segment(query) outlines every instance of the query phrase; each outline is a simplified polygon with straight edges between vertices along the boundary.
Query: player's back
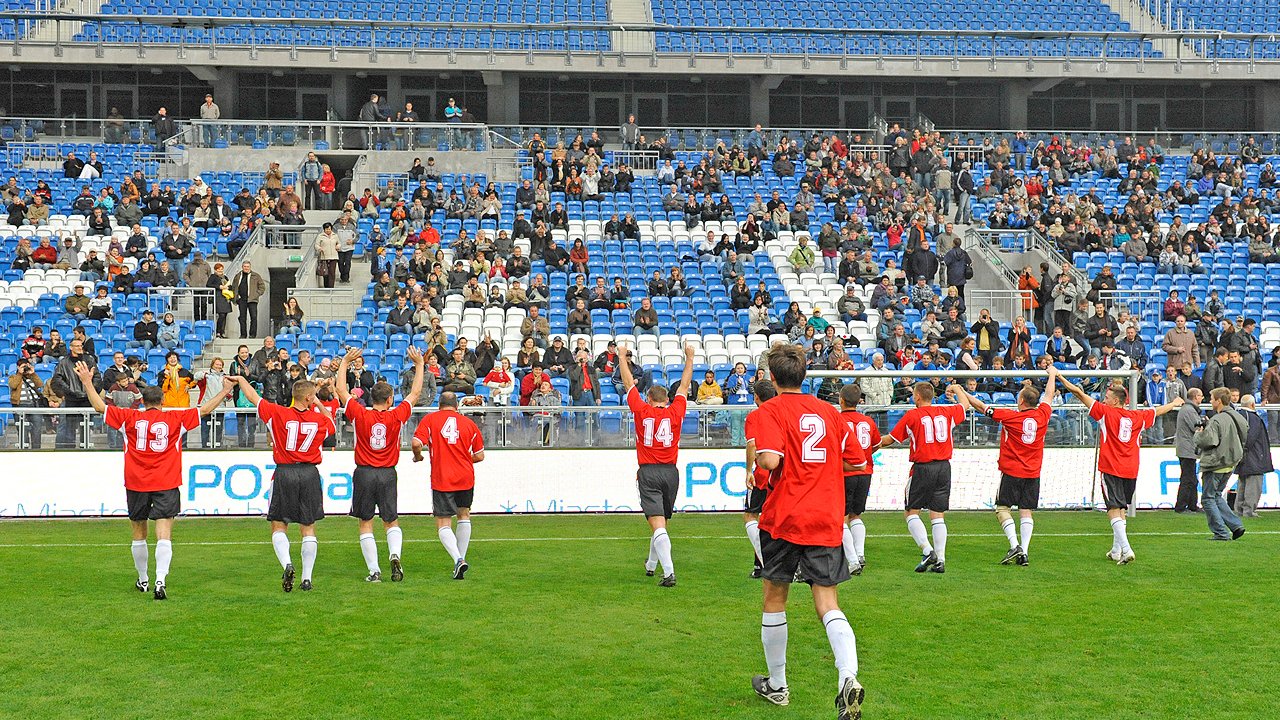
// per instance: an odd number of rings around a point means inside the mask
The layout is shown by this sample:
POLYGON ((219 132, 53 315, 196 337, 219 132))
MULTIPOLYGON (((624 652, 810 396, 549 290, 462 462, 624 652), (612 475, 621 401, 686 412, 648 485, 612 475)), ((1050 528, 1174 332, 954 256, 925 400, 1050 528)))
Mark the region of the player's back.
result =
POLYGON ((1044 444, 1052 409, 1048 403, 1040 403, 1037 407, 1023 410, 1004 408, 992 409, 991 418, 1001 424, 1000 447, 998 466, 1001 472, 1017 478, 1039 478, 1042 469, 1044 444))
POLYGON ((637 455, 639 464, 676 464, 678 457, 681 429, 687 409, 687 398, 677 394, 668 405, 661 407, 654 406, 641 397, 640 392, 633 386, 627 396, 628 406, 633 414, 637 441, 637 455))
POLYGON ((272 437, 274 462, 278 465, 305 464, 319 465, 323 459, 321 450, 324 440, 335 432, 332 419, 312 408, 285 407, 262 399, 258 405, 259 416, 265 421, 272 437))
POLYGON ((125 471, 125 484, 128 489, 140 491, 155 491, 172 489, 181 485, 182 470, 181 457, 184 433, 200 426, 199 410, 192 408, 168 411, 157 408, 149 409, 131 409, 108 406, 105 416, 105 424, 120 431, 124 435, 125 471))
POLYGON ((1090 416, 1099 422, 1101 436, 1100 441, 1098 467, 1101 472, 1128 479, 1136 478, 1138 473, 1141 433, 1155 423, 1155 411, 1151 409, 1131 409, 1108 405, 1101 401, 1095 401, 1090 410, 1090 416))
POLYGON ((965 419, 965 409, 959 405, 947 405, 931 404, 912 408, 906 412, 893 429, 891 436, 898 442, 910 440, 910 461, 914 463, 922 463, 951 460, 954 451, 953 436, 954 427, 965 419))
POLYGON ((836 547, 841 543, 844 510, 843 450, 849 439, 849 429, 833 406, 805 393, 782 393, 753 412, 756 417, 752 423, 757 456, 770 453, 780 456, 778 467, 771 472, 769 493, 760 521, 760 527, 775 537, 800 545, 836 547))
MULTIPOLYGON (((874 469, 874 453, 881 440, 881 435, 876 422, 863 413, 855 410, 841 412, 840 416, 850 430, 850 446, 855 445, 861 449, 866 468, 854 474, 872 476, 874 469)), ((850 457, 846 448, 846 459, 850 457)))
POLYGON ((356 464, 367 467, 392 468, 398 464, 400 449, 400 440, 403 426, 411 417, 412 407, 403 402, 386 410, 379 410, 362 406, 355 398, 350 398, 343 414, 353 423, 355 439, 354 455, 356 464))
POLYGON ((465 490, 473 488, 475 476, 473 455, 483 450, 483 437, 475 422, 450 407, 424 416, 414 434, 428 449, 431 463, 431 480, 433 489, 448 492, 465 490))

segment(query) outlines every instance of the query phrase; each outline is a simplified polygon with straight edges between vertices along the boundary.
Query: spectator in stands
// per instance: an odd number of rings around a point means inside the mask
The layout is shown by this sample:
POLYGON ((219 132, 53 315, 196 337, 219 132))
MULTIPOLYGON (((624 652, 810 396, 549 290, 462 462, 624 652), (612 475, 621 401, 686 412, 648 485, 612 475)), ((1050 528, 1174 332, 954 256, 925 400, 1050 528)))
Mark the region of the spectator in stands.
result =
POLYGON ((473 394, 476 380, 476 372, 472 364, 466 360, 464 347, 456 347, 451 354, 451 361, 445 369, 443 387, 444 391, 467 395, 473 394))
POLYGON ((40 238, 37 247, 32 250, 31 255, 32 266, 38 269, 45 270, 51 269, 59 260, 59 250, 52 245, 49 237, 45 236, 40 238))
POLYGON ((1165 321, 1176 321, 1177 317, 1184 316, 1184 303, 1181 301, 1179 293, 1176 289, 1171 289, 1166 299, 1163 304, 1162 313, 1162 319, 1165 321))
POLYGON ((165 141, 177 134, 177 128, 175 123, 172 118, 168 115, 167 108, 161 106, 157 111, 151 122, 155 137, 155 152, 165 152, 165 141))
POLYGON ((1118 333, 1118 325, 1115 319, 1109 315, 1105 304, 1097 301, 1094 305, 1094 314, 1087 320, 1084 336, 1089 344, 1092 354, 1096 354, 1103 343, 1114 343, 1118 333))
POLYGON ((152 276, 151 287, 178 287, 178 274, 171 267, 168 260, 162 260, 152 276))
MULTIPOLYGON (((69 353, 59 361, 48 385, 48 392, 61 399, 58 406, 66 408, 86 408, 90 406, 84 387, 75 371, 76 364, 83 362, 89 365, 93 373, 95 386, 101 384, 101 377, 95 359, 84 351, 83 342, 74 338, 69 345, 69 353)), ((56 447, 65 449, 74 447, 79 443, 80 431, 84 417, 72 414, 61 417, 56 442, 56 447)))
POLYGON ((1128 357, 1135 368, 1144 368, 1149 359, 1148 350, 1146 344, 1138 334, 1136 326, 1131 325, 1126 329, 1124 337, 1115 342, 1115 349, 1128 357))
POLYGON ((636 335, 658 335, 658 318, 657 313, 652 306, 650 299, 646 297, 642 299, 640 308, 636 310, 633 316, 633 322, 636 335))
POLYGON ((1251 237, 1248 247, 1250 261, 1254 263, 1271 264, 1271 263, 1280 262, 1280 255, 1277 255, 1275 248, 1264 233, 1260 232, 1251 237))
POLYGON ((807 235, 799 235, 799 243, 788 256, 788 260, 796 273, 810 273, 816 271, 816 256, 814 250, 809 244, 807 235))
POLYGON ((168 350, 174 350, 182 345, 182 331, 172 312, 166 312, 156 329, 156 346, 168 350))
POLYGON ((92 320, 106 320, 114 317, 113 308, 113 302, 108 293, 108 288, 105 286, 99 286, 96 291, 95 297, 90 300, 88 318, 92 320))
POLYGON ((256 337, 258 332, 258 304, 260 297, 267 292, 267 284, 260 275, 252 269, 251 263, 245 261, 242 265, 241 269, 232 280, 230 285, 235 302, 239 309, 240 339, 256 337))
POLYGON ((584 300, 580 298, 576 301, 573 309, 569 311, 567 318, 568 329, 571 334, 590 334, 592 330, 592 323, 590 313, 584 300))
POLYGON ((90 299, 84 292, 85 288, 83 285, 77 284, 74 288, 72 295, 66 297, 63 304, 65 312, 73 318, 77 320, 82 320, 88 317, 90 303, 90 299))
POLYGON ((386 336, 397 334, 413 335, 413 321, 414 309, 408 305, 408 298, 404 295, 397 295, 394 305, 388 313, 385 328, 386 336))
POLYGON ((87 254, 87 257, 79 264, 80 278, 83 281, 95 282, 104 278, 107 272, 105 262, 99 258, 96 250, 90 249, 87 254))
POLYGON ((1223 370, 1223 382, 1228 389, 1235 391, 1241 396, 1252 393, 1257 379, 1257 371, 1255 366, 1244 361, 1240 352, 1236 350, 1231 350, 1228 355, 1228 361, 1223 370))
MULTIPOLYGON (((18 359, 14 372, 8 379, 11 406, 21 408, 42 408, 49 407, 49 401, 45 394, 45 382, 36 372, 32 361, 26 358, 18 359)), ((46 417, 19 413, 17 417, 20 449, 41 449, 41 439, 46 423, 46 417)))

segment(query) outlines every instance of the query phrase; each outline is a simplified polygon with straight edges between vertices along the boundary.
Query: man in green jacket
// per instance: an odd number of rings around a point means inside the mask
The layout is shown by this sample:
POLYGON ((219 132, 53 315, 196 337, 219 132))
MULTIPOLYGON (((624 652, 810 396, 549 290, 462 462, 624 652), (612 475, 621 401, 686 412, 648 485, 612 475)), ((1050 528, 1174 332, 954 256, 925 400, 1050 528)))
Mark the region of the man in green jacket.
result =
POLYGON ((1202 504, 1213 540, 1233 540, 1239 538, 1246 532, 1242 522, 1235 514, 1222 496, 1231 474, 1244 455, 1244 443, 1248 430, 1248 423, 1231 405, 1229 389, 1219 387, 1210 392, 1213 414, 1194 438, 1196 447, 1200 450, 1200 465, 1202 476, 1202 504))

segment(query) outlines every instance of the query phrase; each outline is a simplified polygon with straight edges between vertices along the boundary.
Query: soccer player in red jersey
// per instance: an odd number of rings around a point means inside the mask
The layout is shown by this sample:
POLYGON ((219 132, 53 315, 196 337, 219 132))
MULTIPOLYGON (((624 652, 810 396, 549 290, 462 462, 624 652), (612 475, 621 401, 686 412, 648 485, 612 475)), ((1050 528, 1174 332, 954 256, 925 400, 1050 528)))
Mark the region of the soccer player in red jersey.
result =
MULTIPOLYGON (((755 463, 756 454, 754 442, 748 438, 746 442, 746 477, 747 491, 744 514, 745 530, 754 551, 755 564, 749 577, 757 579, 762 577, 763 569, 758 522, 767 494, 767 490, 769 473, 755 463)), ((771 380, 761 379, 753 385, 755 405, 760 406, 777 395, 777 390, 771 380)), ((747 437, 752 435, 750 428, 744 425, 744 432, 747 437)), ((749 414, 745 423, 752 422, 749 414)))
POLYGON ((1045 390, 1042 395, 1029 385, 1022 388, 1018 395, 1018 409, 993 408, 967 392, 959 385, 952 385, 949 390, 962 404, 988 416, 1001 425, 998 468, 1002 474, 995 500, 998 519, 1009 543, 1009 549, 1001 564, 1027 566, 1029 546, 1034 527, 1033 512, 1038 506, 1045 437, 1052 414, 1051 403, 1055 392, 1056 368, 1050 364, 1045 390), (1010 508, 1017 506, 1020 517, 1020 537, 1016 531, 1010 508))
POLYGON ((98 412, 104 413, 106 426, 122 432, 125 452, 124 475, 128 511, 133 533, 132 553, 138 577, 135 587, 140 592, 147 593, 149 581, 148 519, 156 522, 156 579, 153 596, 157 600, 167 600, 166 582, 172 558, 171 536, 173 519, 180 513, 182 476, 182 447, 184 433, 200 426, 200 419, 212 413, 235 386, 235 381, 228 378, 223 388, 209 395, 202 407, 168 411, 162 410, 163 392, 161 386, 147 386, 141 391, 143 406, 141 410, 106 405, 93 383, 93 370, 84 363, 77 363, 74 370, 82 383, 91 406, 98 412))
POLYGON ((399 458, 402 426, 411 419, 413 406, 421 393, 424 375, 424 357, 418 349, 410 346, 405 354, 414 363, 414 375, 409 392, 398 405, 392 407, 395 391, 387 382, 377 382, 369 391, 367 408, 349 392, 347 370, 362 354, 359 348, 350 349, 340 362, 336 376, 336 391, 343 408, 344 417, 352 422, 355 440, 352 504, 350 515, 358 519, 359 545, 369 573, 366 582, 381 582, 381 575, 373 529, 374 514, 380 515, 385 529, 392 582, 403 581, 403 568, 401 560, 403 537, 398 522, 398 476, 396 468, 399 458))
POLYGON ((862 399, 861 387, 854 383, 844 385, 840 393, 841 418, 849 428, 851 434, 845 455, 845 462, 859 468, 852 474, 845 476, 845 527, 843 533, 843 546, 851 574, 860 576, 865 566, 865 526, 860 516, 865 511, 874 468, 873 454, 878 449, 881 437, 877 424, 871 418, 856 410, 862 399))
POLYGON ((333 417, 317 398, 317 386, 309 380, 299 380, 293 384, 291 406, 285 407, 262 399, 245 377, 238 377, 240 391, 257 409, 258 417, 264 421, 271 435, 275 467, 267 516, 271 524, 273 549, 283 569, 282 590, 287 593, 293 590, 295 575, 287 529, 290 523, 299 523, 301 532, 302 591, 312 590, 312 574, 318 550, 315 523, 324 518, 323 501, 323 485, 318 469, 322 456, 322 446, 325 439, 336 432, 333 417))
POLYGON ((769 490, 759 521, 764 570, 763 587, 762 642, 769 674, 753 676, 752 687, 759 696, 779 706, 790 703, 786 676, 787 621, 785 611, 790 585, 798 569, 811 587, 816 611, 826 630, 838 673, 837 715, 842 720, 860 718, 864 691, 857 679, 856 638, 838 603, 837 585, 850 577, 842 546, 845 472, 854 470, 843 461, 843 452, 851 440, 849 430, 834 407, 801 390, 806 374, 806 357, 800 346, 777 344, 769 351, 768 368, 780 394, 752 412, 748 417, 749 440, 755 442, 756 464, 769 472, 769 490))
POLYGON ((1131 563, 1136 558, 1127 538, 1126 511, 1133 500, 1139 468, 1140 454, 1140 438, 1143 431, 1153 426, 1157 417, 1183 406, 1184 400, 1180 397, 1155 408, 1141 409, 1126 408, 1129 399, 1127 389, 1121 384, 1110 384, 1104 392, 1102 401, 1097 401, 1063 376, 1062 385, 1088 408, 1090 417, 1098 422, 1101 434, 1097 469, 1102 473, 1102 487, 1105 503, 1113 532, 1113 545, 1106 557, 1120 565, 1131 563))
POLYGON ((908 410, 880 444, 882 448, 909 440, 911 468, 905 499, 905 511, 908 530, 922 552, 922 559, 915 569, 917 573, 929 572, 944 573, 947 532, 944 513, 948 510, 951 487, 951 471, 950 460, 953 454, 953 428, 965 419, 965 408, 961 405, 934 405, 935 389, 929 382, 917 382, 913 388, 914 408, 908 410), (933 541, 932 545, 919 514, 924 508, 930 511, 933 541))
POLYGON ((646 563, 646 575, 653 576, 660 562, 664 573, 658 584, 663 587, 673 587, 676 583, 670 540, 666 526, 673 513, 679 482, 677 462, 682 424, 686 413, 687 397, 691 385, 694 348, 687 344, 684 349, 685 362, 675 398, 669 399, 667 388, 655 382, 646 393, 647 399, 641 397, 630 369, 630 349, 623 350, 625 359, 619 367, 628 406, 633 415, 636 435, 638 460, 637 483, 641 507, 652 532, 649 553, 646 563))
POLYGON ((453 579, 462 581, 469 567, 466 558, 471 532, 470 510, 474 496, 475 475, 474 464, 483 462, 485 454, 483 435, 474 421, 458 412, 458 400, 455 393, 447 390, 440 395, 438 411, 424 416, 416 428, 412 442, 413 462, 421 462, 424 458, 422 451, 425 446, 431 457, 430 469, 433 500, 432 505, 440 541, 454 562, 453 579), (454 516, 458 518, 455 532, 451 524, 454 516))

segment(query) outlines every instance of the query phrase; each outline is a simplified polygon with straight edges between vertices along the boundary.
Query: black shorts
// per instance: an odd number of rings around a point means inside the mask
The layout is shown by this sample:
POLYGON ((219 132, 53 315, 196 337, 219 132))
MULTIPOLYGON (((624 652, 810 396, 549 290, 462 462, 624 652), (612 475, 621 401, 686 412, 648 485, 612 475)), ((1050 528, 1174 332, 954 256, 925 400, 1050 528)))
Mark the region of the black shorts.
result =
POLYGON ((362 466, 357 466, 353 474, 353 491, 350 515, 365 521, 371 520, 375 514, 379 514, 384 524, 398 520, 397 497, 397 472, 395 467, 386 468, 362 466))
POLYGON ((767 489, 753 488, 748 488, 745 500, 745 512, 757 515, 762 513, 763 506, 768 495, 767 489))
POLYGON ((169 490, 157 491, 136 491, 126 489, 126 495, 129 519, 136 522, 144 522, 148 520, 170 519, 176 517, 181 511, 181 492, 177 487, 169 490))
POLYGON ((912 464, 906 490, 905 507, 908 511, 926 509, 934 512, 946 512, 949 508, 949 499, 951 488, 951 468, 949 460, 921 463, 912 464))
POLYGON ((798 568, 805 581, 813 585, 828 587, 837 585, 851 578, 848 563, 842 546, 829 547, 797 545, 785 540, 774 538, 762 529, 760 533, 761 552, 763 559, 763 578, 779 583, 792 583, 798 568))
POLYGON ((647 517, 661 516, 670 519, 673 513, 679 482, 678 468, 672 464, 647 464, 639 466, 637 473, 637 482, 642 512, 647 517))
POLYGON ((474 488, 466 490, 456 491, 438 491, 433 489, 432 494, 433 515, 438 518, 446 518, 458 515, 459 508, 470 509, 474 498, 474 488))
POLYGON ((1127 509, 1132 502, 1136 489, 1136 479, 1121 478, 1107 473, 1102 473, 1102 488, 1106 509, 1127 509))
POLYGON ((1016 507, 1023 510, 1034 510, 1038 508, 1040 489, 1040 478, 1020 478, 1002 472, 1001 481, 995 499, 996 507, 1016 507))
POLYGON ((287 464, 276 466, 273 475, 273 483, 267 516, 268 520, 290 524, 310 525, 324 518, 322 481, 316 465, 308 464, 287 464))
POLYGON ((865 512, 872 475, 849 475, 844 478, 845 496, 845 515, 860 515, 865 512))

